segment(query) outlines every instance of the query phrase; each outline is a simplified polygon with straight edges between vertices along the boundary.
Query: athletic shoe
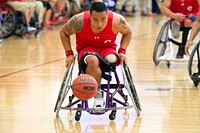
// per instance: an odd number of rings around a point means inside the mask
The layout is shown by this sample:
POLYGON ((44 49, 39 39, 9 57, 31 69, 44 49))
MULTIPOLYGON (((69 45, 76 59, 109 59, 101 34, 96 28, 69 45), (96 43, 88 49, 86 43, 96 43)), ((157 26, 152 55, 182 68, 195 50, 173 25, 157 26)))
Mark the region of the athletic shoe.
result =
POLYGON ((184 55, 184 48, 179 47, 176 57, 178 59, 182 59, 184 55))
POLYGON ((172 20, 171 25, 172 36, 175 38, 178 38, 179 37, 180 29, 181 28, 180 23, 176 20, 172 20))
POLYGON ((64 23, 68 21, 69 19, 70 18, 66 18, 61 16, 57 18, 59 19, 57 20, 61 23, 64 23))
POLYGON ((49 24, 51 25, 55 25, 59 24, 59 23, 58 19, 54 19, 50 21, 49 24))
POLYGON ((45 24, 44 27, 50 30, 52 30, 54 28, 50 25, 52 24, 45 24))
POLYGON ((148 16, 148 14, 143 11, 141 12, 141 16, 148 16))
POLYGON ((94 105, 93 107, 97 109, 99 108, 103 108, 105 104, 105 102, 103 96, 103 91, 98 91, 95 97, 93 98, 95 98, 94 105))
POLYGON ((27 26, 26 28, 25 26, 25 31, 28 32, 32 32, 36 31, 36 28, 35 27, 27 26))
POLYGON ((70 18, 64 18, 66 17, 58 16, 60 17, 56 17, 51 21, 50 22, 51 25, 58 25, 58 24, 67 22, 69 19, 70 18))

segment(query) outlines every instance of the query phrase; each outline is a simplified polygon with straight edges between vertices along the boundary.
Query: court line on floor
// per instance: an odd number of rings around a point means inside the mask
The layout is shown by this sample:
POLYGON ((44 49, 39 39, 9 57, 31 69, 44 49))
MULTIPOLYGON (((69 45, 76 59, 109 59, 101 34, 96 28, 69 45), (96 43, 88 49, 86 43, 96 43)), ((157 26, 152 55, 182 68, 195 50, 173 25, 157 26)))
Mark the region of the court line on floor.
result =
POLYGON ((16 74, 22 72, 27 71, 31 69, 35 68, 49 64, 60 61, 66 59, 64 58, 60 58, 62 59, 58 59, 51 61, 40 64, 36 65, 32 67, 22 69, 14 72, 10 73, 0 76, 0 79, 5 77, 9 77, 8 76, 16 74))

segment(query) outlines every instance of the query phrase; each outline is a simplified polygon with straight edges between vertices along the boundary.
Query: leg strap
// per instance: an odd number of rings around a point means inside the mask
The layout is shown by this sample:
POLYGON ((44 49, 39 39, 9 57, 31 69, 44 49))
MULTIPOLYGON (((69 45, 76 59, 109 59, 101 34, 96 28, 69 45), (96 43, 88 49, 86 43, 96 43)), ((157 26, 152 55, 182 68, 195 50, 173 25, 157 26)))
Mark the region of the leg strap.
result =
POLYGON ((111 81, 111 79, 112 77, 104 72, 115 71, 116 67, 116 65, 112 63, 110 63, 105 59, 98 54, 97 53, 89 52, 85 52, 83 56, 81 58, 79 62, 79 74, 81 73, 85 73, 86 71, 87 64, 84 62, 84 58, 89 55, 93 55, 97 57, 98 58, 100 62, 100 66, 102 73, 102 78, 107 79, 105 80, 111 81))
POLYGON ((192 27, 182 27, 181 30, 182 32, 183 30, 182 35, 182 42, 181 46, 184 47, 186 44, 189 32, 191 28, 192 27))

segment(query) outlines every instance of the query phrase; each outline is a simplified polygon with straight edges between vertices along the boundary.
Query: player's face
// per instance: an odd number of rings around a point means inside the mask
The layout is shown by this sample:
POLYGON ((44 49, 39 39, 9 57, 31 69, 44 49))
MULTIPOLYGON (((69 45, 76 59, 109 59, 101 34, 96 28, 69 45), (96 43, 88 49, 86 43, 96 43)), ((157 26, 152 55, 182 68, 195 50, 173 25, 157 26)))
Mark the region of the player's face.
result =
POLYGON ((107 21, 108 17, 107 12, 106 11, 102 12, 99 12, 93 11, 90 17, 91 21, 91 26, 92 30, 96 33, 100 32, 104 29, 106 25, 108 20, 107 21))

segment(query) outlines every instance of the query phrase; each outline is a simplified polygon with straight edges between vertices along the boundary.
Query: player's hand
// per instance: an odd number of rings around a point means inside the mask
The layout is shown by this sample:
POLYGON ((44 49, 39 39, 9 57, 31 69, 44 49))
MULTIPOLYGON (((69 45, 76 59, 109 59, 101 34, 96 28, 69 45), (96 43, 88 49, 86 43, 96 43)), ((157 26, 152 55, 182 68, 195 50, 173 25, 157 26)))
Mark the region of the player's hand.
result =
POLYGON ((189 48, 193 45, 193 41, 187 41, 186 45, 185 46, 185 54, 188 55, 189 55, 189 48))
POLYGON ((186 15, 185 15, 181 13, 175 13, 174 19, 179 20, 177 21, 181 21, 186 18, 186 15))
POLYGON ((119 53, 120 63, 121 64, 125 63, 127 66, 127 58, 125 54, 121 53, 119 53))
POLYGON ((66 67, 69 68, 71 64, 75 62, 75 60, 74 55, 71 55, 67 57, 66 60, 66 67))

